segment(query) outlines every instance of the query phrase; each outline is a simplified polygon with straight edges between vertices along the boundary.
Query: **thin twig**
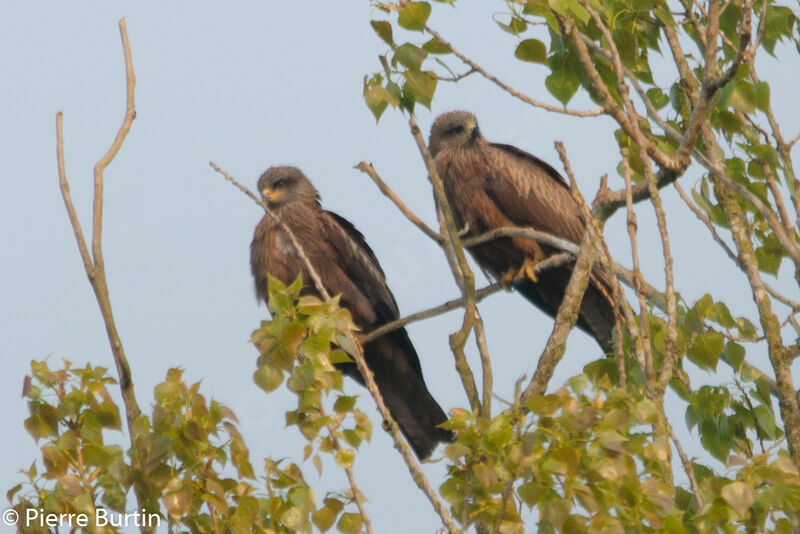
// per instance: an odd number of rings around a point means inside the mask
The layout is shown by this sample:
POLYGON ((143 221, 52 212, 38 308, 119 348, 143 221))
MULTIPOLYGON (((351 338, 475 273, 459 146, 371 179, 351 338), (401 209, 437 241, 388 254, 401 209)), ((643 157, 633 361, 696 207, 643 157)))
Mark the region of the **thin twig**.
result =
MULTIPOLYGON (((466 306, 466 300, 463 296, 444 303, 438 306, 414 313, 402 318, 387 323, 358 338, 362 345, 366 344, 386 334, 415 322, 440 315, 452 310, 466 306)), ((563 252, 554 255, 536 264, 533 268, 534 273, 538 275, 548 270, 559 267, 574 261, 574 254, 563 252)), ((497 282, 475 291, 475 299, 478 303, 485 298, 504 289, 504 284, 497 282)), ((510 282, 511 287, 518 281, 522 281, 523 277, 518 277, 510 282)))
POLYGON ((539 101, 533 99, 521 93, 512 87, 503 82, 472 60, 454 48, 452 44, 446 40, 437 32, 426 25, 425 30, 427 32, 442 45, 446 47, 459 59, 473 70, 477 72, 490 81, 516 98, 532 106, 553 112, 582 117, 589 117, 602 115, 604 113, 603 109, 597 109, 585 111, 572 110, 555 106, 539 101))
POLYGON ((625 189, 627 193, 626 203, 627 209, 627 228, 631 245, 631 253, 633 266, 634 286, 639 299, 640 317, 640 334, 638 341, 641 345, 641 354, 645 360, 640 362, 648 379, 648 383, 652 381, 654 374, 652 367, 652 355, 646 297, 642 288, 643 282, 643 277, 640 269, 639 260, 637 232, 638 226, 635 213, 633 209, 633 199, 631 181, 631 172, 628 153, 625 149, 622 154, 623 173, 625 181, 625 189))
POLYGON ((686 205, 707 228, 711 234, 713 238, 725 252, 731 260, 738 264, 738 259, 736 255, 722 238, 716 230, 712 222, 688 196, 678 181, 673 185, 686 205))
MULTIPOLYGON (((352 465, 341 465, 345 472, 353 495, 353 499, 362 518, 366 534, 372 534, 372 529, 371 522, 366 512, 363 494, 361 493, 356 484, 353 472, 352 465)), ((328 430, 332 446, 333 451, 337 451, 342 448, 336 435, 336 426, 333 420, 329 420, 326 426, 328 430)), ((319 411, 322 418, 326 418, 327 416, 324 406, 320 403, 319 411)))
POLYGON ((382 193, 390 199, 406 217, 410 221, 431 239, 438 243, 442 243, 443 237, 427 225, 409 209, 406 205, 386 183, 379 176, 371 163, 361 162, 354 167, 368 175, 373 181, 382 193))
POLYGON ((695 477, 693 465, 686 454, 673 429, 669 422, 665 421, 666 428, 668 429, 669 435, 678 453, 681 460, 681 463, 689 480, 695 502, 697 506, 698 510, 702 509, 703 503, 700 493, 700 490, 695 477))

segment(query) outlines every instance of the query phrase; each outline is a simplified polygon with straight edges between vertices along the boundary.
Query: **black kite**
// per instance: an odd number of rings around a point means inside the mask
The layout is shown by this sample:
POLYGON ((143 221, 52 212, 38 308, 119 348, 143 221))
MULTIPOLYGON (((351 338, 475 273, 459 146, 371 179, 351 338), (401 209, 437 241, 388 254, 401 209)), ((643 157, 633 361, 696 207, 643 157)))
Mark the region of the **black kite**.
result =
MULTIPOLYGON (((579 244, 584 232, 579 206, 572 196, 568 185, 555 169, 536 157, 512 146, 489 142, 481 135, 476 118, 471 112, 455 111, 439 115, 431 129, 429 147, 458 225, 466 230, 465 237, 473 237, 501 227, 531 227, 579 244)), ((470 248, 471 253, 482 268, 498 280, 509 280, 516 274, 532 273, 529 267, 560 251, 530 239, 503 237, 470 248)), ((577 325, 595 338, 607 354, 613 350, 612 334, 615 323, 614 309, 610 301, 610 287, 603 273, 595 269, 581 305, 577 325)), ((544 271, 537 277, 528 276, 513 286, 528 300, 552 317, 556 316, 572 271, 572 264, 544 271)))
MULTIPOLYGON (((350 310, 355 324, 366 332, 397 319, 399 315, 397 304, 386 283, 385 276, 375 256, 362 235, 345 218, 321 208, 318 192, 302 172, 294 167, 271 167, 258 179, 258 188, 272 210, 295 236, 330 295, 341 294, 341 305, 350 310)), ((364 355, 387 407, 419 458, 430 456, 437 443, 451 440, 450 432, 436 427, 447 420, 445 413, 433 398, 425 385, 418 356, 405 329, 401 328, 364 345, 364 355)), ((271 217, 265 216, 257 225, 251 247, 251 266, 259 298, 268 299, 268 274, 289 285, 301 273, 304 281, 312 280, 286 233, 271 217)), ((351 362, 336 366, 363 385, 364 381, 355 364, 351 362)), ((306 283, 303 292, 320 296, 312 283, 306 283)))

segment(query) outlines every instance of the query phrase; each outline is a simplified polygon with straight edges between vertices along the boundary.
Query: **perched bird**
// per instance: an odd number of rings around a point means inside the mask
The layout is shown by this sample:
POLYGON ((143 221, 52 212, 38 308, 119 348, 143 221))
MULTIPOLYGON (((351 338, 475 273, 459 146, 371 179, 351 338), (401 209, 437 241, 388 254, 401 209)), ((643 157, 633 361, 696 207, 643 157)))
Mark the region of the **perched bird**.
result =
MULTIPOLYGON (((257 186, 268 206, 294 235, 331 295, 341 294, 341 306, 350 310, 354 323, 364 331, 368 331, 399 318, 398 308, 377 259, 363 237, 350 222, 336 214, 322 209, 318 192, 304 174, 296 167, 281 166, 269 168, 259 179, 257 186)), ((387 407, 419 458, 427 458, 439 442, 452 441, 451 432, 436 427, 447 420, 447 416, 431 395, 424 382, 418 356, 405 328, 400 328, 362 346, 366 362, 370 368, 387 407)), ((304 293, 319 296, 305 265, 298 255, 285 230, 269 216, 264 216, 257 226, 251 246, 251 267, 258 297, 268 300, 268 273, 288 285, 301 273, 305 284, 304 293)), ((338 364, 339 369, 363 385, 364 381, 354 362, 338 364)))
MULTIPOLYGON (((457 224, 466 230, 465 237, 472 237, 503 227, 531 227, 579 244, 584 231, 579 206, 572 196, 568 185, 555 169, 543 161, 513 146, 489 142, 482 136, 475 115, 465 111, 453 111, 439 116, 433 123, 429 140, 429 150, 434 160, 457 224)), ((560 251, 547 245, 523 238, 502 237, 470 247, 470 252, 483 269, 498 280, 509 282, 519 275, 524 279, 514 284, 514 288, 551 317, 555 316, 562 301, 573 268, 572 264, 548 270, 536 276, 532 268, 535 264, 560 251)), ((595 268, 582 302, 577 325, 595 338, 606 353, 613 351, 612 334, 615 323, 614 308, 610 300, 611 289, 603 273, 595 268)))

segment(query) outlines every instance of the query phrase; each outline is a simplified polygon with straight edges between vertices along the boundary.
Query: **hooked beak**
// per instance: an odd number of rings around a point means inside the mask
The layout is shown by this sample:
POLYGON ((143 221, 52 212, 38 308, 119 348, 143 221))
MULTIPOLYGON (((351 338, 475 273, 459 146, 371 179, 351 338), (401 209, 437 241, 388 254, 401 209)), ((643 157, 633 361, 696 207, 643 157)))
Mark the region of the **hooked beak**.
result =
POLYGON ((480 132, 479 128, 477 124, 474 124, 470 130, 470 138, 472 139, 476 139, 480 136, 480 132))
POLYGON ((261 190, 261 192, 265 200, 269 201, 268 202, 276 200, 280 194, 274 190, 268 187, 267 187, 261 190))

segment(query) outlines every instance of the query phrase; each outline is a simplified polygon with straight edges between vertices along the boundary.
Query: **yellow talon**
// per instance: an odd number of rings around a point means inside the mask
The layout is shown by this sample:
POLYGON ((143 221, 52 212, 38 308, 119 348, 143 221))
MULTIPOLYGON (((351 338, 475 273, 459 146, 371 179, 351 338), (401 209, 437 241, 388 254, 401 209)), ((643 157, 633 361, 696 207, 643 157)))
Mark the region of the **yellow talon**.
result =
POLYGON ((508 269, 505 273, 504 272, 498 281, 505 290, 510 290, 512 283, 517 276, 517 270, 512 267, 508 269))
POLYGON ((536 263, 532 259, 526 258, 523 263, 522 269, 521 267, 520 271, 520 275, 524 274, 533 282, 537 282, 538 278, 535 272, 535 267, 536 263))
POLYGON ((538 278, 535 271, 536 262, 530 258, 526 258, 523 263, 519 268, 510 268, 500 277, 499 282, 505 289, 509 289, 512 283, 516 280, 527 277, 529 279, 533 282, 538 282, 538 278))

